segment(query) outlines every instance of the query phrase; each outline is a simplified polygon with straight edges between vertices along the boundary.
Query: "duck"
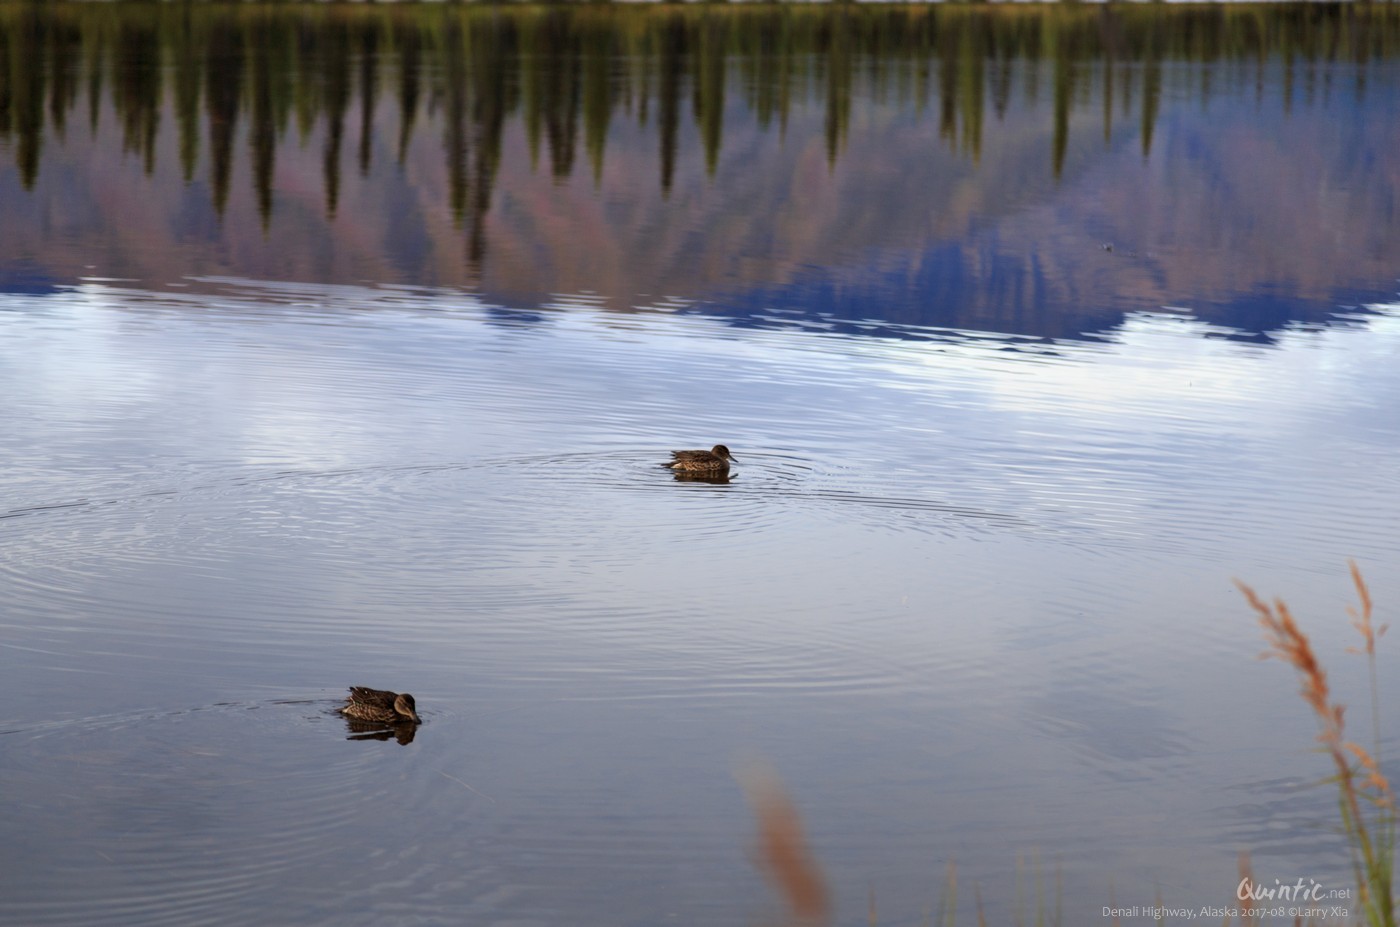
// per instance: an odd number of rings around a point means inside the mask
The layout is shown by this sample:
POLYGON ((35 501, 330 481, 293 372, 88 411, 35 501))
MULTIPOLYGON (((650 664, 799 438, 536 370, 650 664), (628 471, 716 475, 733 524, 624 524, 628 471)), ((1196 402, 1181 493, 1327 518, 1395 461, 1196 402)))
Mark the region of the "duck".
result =
POLYGON ((727 471, 729 467, 729 462, 735 460, 728 448, 723 445, 716 445, 710 450, 686 450, 672 451, 672 460, 661 465, 676 471, 713 473, 727 471))
POLYGON ((417 714, 415 700, 411 694, 351 686, 345 705, 338 711, 351 719, 389 724, 410 723, 418 724, 422 722, 417 714))

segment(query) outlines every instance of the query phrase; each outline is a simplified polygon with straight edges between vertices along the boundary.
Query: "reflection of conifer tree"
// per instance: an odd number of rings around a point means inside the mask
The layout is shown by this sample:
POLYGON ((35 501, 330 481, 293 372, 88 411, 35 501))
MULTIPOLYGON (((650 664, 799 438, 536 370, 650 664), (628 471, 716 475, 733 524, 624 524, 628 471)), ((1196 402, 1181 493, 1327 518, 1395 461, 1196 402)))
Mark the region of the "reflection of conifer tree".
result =
POLYGON ((1113 118, 1114 90, 1114 83, 1115 69, 1113 56, 1109 55, 1105 58, 1103 66, 1103 74, 1101 83, 1103 134, 1104 143, 1106 148, 1111 141, 1113 118))
POLYGON ((81 32, 75 22, 63 14, 54 16, 49 27, 51 52, 48 70, 51 85, 49 101, 50 119, 55 131, 61 140, 64 136, 68 111, 75 105, 78 91, 78 64, 81 48, 81 32))
POLYGON ((958 81, 960 73, 957 63, 958 52, 954 35, 951 29, 940 30, 938 44, 939 67, 939 136, 952 143, 956 140, 957 119, 958 81))
MULTIPOLYGON (((1367 81, 1367 47, 1363 41, 1358 40, 1358 36, 1366 34, 1363 25, 1354 21, 1351 25, 1353 31, 1350 36, 1351 62, 1353 66, 1353 99, 1357 104, 1364 100, 1367 81)), ((1352 11, 1348 9, 1348 16, 1354 15, 1352 11)))
POLYGON ((1101 55, 1118 59, 1132 56, 1125 20, 1116 7, 1103 6, 1096 15, 1096 33, 1098 41, 1096 52, 1101 55))
POLYGON ((712 13, 703 18, 700 25, 697 53, 696 79, 694 83, 693 105, 700 131, 707 173, 713 175, 717 165, 721 146, 724 109, 726 62, 727 18, 723 13, 712 13))
POLYGON ((413 24, 402 19, 397 25, 394 34, 398 52, 400 131, 398 143, 398 161, 403 163, 416 118, 421 90, 422 50, 422 32, 413 24))
POLYGON ((1142 152, 1144 159, 1150 154, 1153 132, 1160 101, 1162 75, 1160 62, 1154 58, 1147 62, 1143 72, 1143 87, 1140 132, 1142 143, 1142 152))
POLYGON ((609 70, 615 54, 612 44, 615 32, 611 24, 601 27, 592 23, 592 27, 582 31, 582 89, 584 117, 585 144, 595 183, 601 179, 604 157, 604 151, 612 109, 612 86, 609 70))
POLYGON ((776 104, 779 120, 779 134, 785 136, 794 93, 797 89, 798 76, 795 72, 795 62, 800 52, 799 43, 795 40, 792 29, 789 25, 784 27, 784 38, 779 51, 781 65, 779 75, 776 104))
POLYGON ((104 61, 106 50, 105 44, 94 28, 85 35, 84 65, 88 79, 87 94, 89 109, 89 130, 95 136, 99 127, 105 70, 104 61))
POLYGON ((1034 36, 1026 46, 1025 58, 1026 62, 1022 94, 1027 104, 1033 108, 1038 105, 1039 99, 1041 63, 1040 57, 1041 45, 1038 30, 1035 30, 1034 36))
POLYGON ((198 157, 199 100, 202 76, 200 46, 195 35, 192 21, 193 11, 189 5, 180 8, 178 17, 171 34, 172 47, 175 115, 179 138, 179 153, 183 178, 187 184, 193 178, 198 157))
POLYGON ((901 63, 900 78, 900 89, 901 99, 910 101, 921 117, 926 112, 929 99, 928 89, 929 63, 933 46, 932 39, 937 24, 936 11, 930 8, 923 11, 924 15, 919 18, 917 34, 912 40, 901 63))
POLYGON ((119 30, 113 68, 114 103, 123 127, 124 147, 141 155, 145 172, 150 173, 154 170, 154 148, 161 108, 161 46, 156 28, 149 18, 125 20, 119 30))
POLYGON ((540 29, 543 53, 546 57, 543 74, 542 99, 546 140, 550 151, 552 173, 557 178, 567 178, 572 172, 581 99, 578 56, 572 42, 572 15, 568 10, 551 8, 544 13, 540 29))
POLYGON ((284 136, 297 103, 298 86, 306 81, 297 74, 302 62, 298 57, 297 31, 293 22, 284 17, 271 17, 263 33, 266 44, 267 75, 270 109, 270 126, 274 139, 281 140, 284 136))
POLYGON ((43 137, 44 68, 43 63, 44 29, 37 11, 25 6, 10 36, 15 48, 10 51, 5 83, 9 85, 7 106, 10 126, 16 138, 15 158, 22 186, 26 189, 32 189, 38 174, 43 137))
POLYGON ((628 99, 629 113, 634 106, 638 125, 645 126, 649 124, 652 89, 652 79, 653 49, 649 43, 643 42, 628 50, 631 71, 628 83, 628 99))
POLYGON ((661 185, 663 196, 669 195, 675 169, 680 117, 680 103, 685 65, 686 43, 686 23, 679 13, 667 13, 659 31, 658 79, 657 102, 660 151, 661 185))
POLYGON ((270 224, 273 201, 273 179, 276 150, 276 116, 273 99, 273 39, 272 30, 266 20, 257 20, 249 27, 248 64, 250 86, 250 141, 253 181, 259 215, 265 233, 270 224))
POLYGON ((350 56, 351 36, 344 19, 331 18, 321 30, 322 54, 319 61, 323 74, 323 89, 322 98, 327 124, 327 136, 323 164, 326 193, 327 216, 334 217, 338 206, 341 152, 343 143, 345 119, 351 100, 350 56))
POLYGON ((443 64, 445 107, 445 135, 444 142, 447 159, 450 210, 456 223, 460 224, 465 216, 467 193, 467 144, 466 117, 467 74, 461 19, 454 15, 444 32, 443 64))
POLYGON ((746 58, 752 69, 751 79, 747 83, 749 90, 749 103, 754 112, 758 127, 768 129, 780 107, 779 90, 789 71, 788 65, 792 56, 786 46, 788 15, 783 11, 762 11, 762 15, 749 27, 749 38, 754 50, 746 58))
POLYGON ((891 66, 897 53, 896 42, 903 43, 887 31, 900 13, 891 13, 884 10, 876 11, 874 22, 864 22, 864 17, 860 13, 851 18, 848 30, 847 42, 853 56, 849 92, 861 74, 865 75, 867 92, 874 101, 884 101, 889 95, 891 66))
POLYGON ((320 113, 322 88, 318 80, 320 46, 317 27, 308 19, 297 19, 292 26, 295 59, 297 66, 294 81, 293 106, 299 136, 303 143, 309 140, 314 131, 320 113))
POLYGON ((206 100, 209 123, 212 198, 216 210, 221 216, 226 205, 232 168, 232 149, 237 127, 244 69, 244 41, 242 32, 231 22, 221 19, 214 23, 208 34, 206 100))
POLYGON ((952 146, 979 157, 987 101, 1003 119, 1017 91, 1036 107, 1041 55, 1048 55, 1053 171, 1063 171, 1075 104, 1101 109, 1105 145, 1112 142, 1114 124, 1137 120, 1144 156, 1149 156, 1166 77, 1205 104, 1216 91, 1219 61, 1255 66, 1256 97, 1281 88, 1284 107, 1338 90, 1343 78, 1361 99, 1371 60, 1393 56, 1400 19, 1388 6, 1336 5, 1247 9, 1059 6, 1032 11, 977 7, 896 9, 875 6, 624 8, 501 7, 422 11, 258 5, 144 4, 0 4, 0 137, 12 148, 20 182, 34 184, 47 130, 62 134, 85 84, 93 133, 104 106, 116 111, 121 142, 152 171, 163 104, 163 63, 171 67, 179 160, 187 180, 198 171, 201 118, 207 118, 211 195, 218 211, 225 210, 236 147, 248 151, 255 199, 265 226, 270 220, 276 147, 294 105, 304 140, 325 121, 325 200, 332 216, 338 204, 344 119, 359 93, 359 169, 370 171, 381 62, 391 45, 397 54, 398 156, 402 163, 426 93, 442 74, 449 190, 454 216, 468 228, 468 259, 479 264, 507 120, 518 111, 535 157, 546 139, 553 174, 569 177, 582 140, 596 182, 619 105, 648 127, 654 111, 663 197, 669 195, 678 167, 683 95, 691 100, 706 168, 717 169, 731 79, 760 127, 783 126, 795 99, 825 103, 826 150, 833 162, 846 142, 856 84, 880 101, 914 99, 920 115, 931 92, 940 96, 935 121, 952 146), (248 106, 249 146, 235 146, 241 108, 248 106))
POLYGON ((13 101, 14 73, 15 63, 23 57, 12 51, 11 46, 19 43, 16 31, 11 29, 7 19, 0 18, 0 140, 8 139, 11 131, 14 110, 13 101))
POLYGON ((1283 110, 1285 114, 1291 114, 1293 107, 1293 101, 1295 89, 1295 61, 1290 46, 1282 56, 1282 69, 1283 73, 1282 94, 1283 110))
POLYGON ((358 155, 358 166, 362 176, 367 175, 372 163, 373 117, 378 97, 379 84, 378 77, 381 24, 378 19, 366 19, 359 24, 360 47, 359 54, 359 91, 361 107, 360 137, 358 155))
POLYGON ((826 58, 826 101, 825 138, 829 164, 834 167, 846 137, 851 106, 851 95, 854 65, 851 45, 853 24, 849 10, 840 8, 835 11, 826 58))
POLYGON ((963 132, 963 148, 970 152, 975 162, 979 159, 982 136, 985 93, 986 56, 982 40, 982 24, 986 21, 979 18, 971 22, 965 22, 959 49, 959 93, 963 132))
POLYGON ((472 47, 472 118, 475 134, 472 146, 473 161, 471 175, 467 252, 469 274, 475 282, 480 279, 487 251, 485 224, 500 160, 506 113, 515 107, 509 75, 519 61, 517 46, 518 38, 513 19, 492 21, 490 27, 474 31, 472 47))
POLYGON ((526 19, 520 32, 520 76, 521 92, 524 102, 523 116, 532 169, 537 167, 543 130, 544 64, 538 24, 535 18, 526 19))
POLYGON ((1105 148, 1111 143, 1114 99, 1115 94, 1114 83, 1117 58, 1123 53, 1124 45, 1121 22, 1110 8, 1105 7, 1098 16, 1099 55, 1103 62, 1103 72, 1101 84, 1103 135, 1105 148))
POLYGON ((1054 50, 1053 69, 1054 78, 1053 98, 1052 174, 1057 180, 1061 175, 1068 144, 1070 115, 1074 96, 1076 77, 1076 65, 1072 58, 1072 51, 1061 44, 1054 50))
POLYGON ((1003 54, 992 64, 991 93, 994 110, 999 120, 1004 119, 1009 102, 1012 82, 1012 60, 1010 54, 1003 54))
POLYGON ((928 53, 921 55, 913 70, 913 95, 915 111, 922 117, 927 111, 930 99, 931 70, 928 60, 928 53))

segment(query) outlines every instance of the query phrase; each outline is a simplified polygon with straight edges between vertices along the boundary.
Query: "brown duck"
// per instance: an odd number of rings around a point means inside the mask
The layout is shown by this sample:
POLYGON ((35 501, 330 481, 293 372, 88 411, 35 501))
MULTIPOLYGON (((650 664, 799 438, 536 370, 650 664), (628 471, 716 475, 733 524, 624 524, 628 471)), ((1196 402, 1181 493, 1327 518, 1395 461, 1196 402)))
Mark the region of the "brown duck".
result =
POLYGON ((390 724, 410 722, 421 723, 413 696, 407 693, 399 693, 362 687, 350 687, 346 703, 339 711, 348 717, 357 720, 390 724))
POLYGON ((675 471, 712 473, 728 471, 730 461, 736 460, 725 445, 716 445, 710 450, 688 450, 672 451, 672 461, 661 465, 675 471))

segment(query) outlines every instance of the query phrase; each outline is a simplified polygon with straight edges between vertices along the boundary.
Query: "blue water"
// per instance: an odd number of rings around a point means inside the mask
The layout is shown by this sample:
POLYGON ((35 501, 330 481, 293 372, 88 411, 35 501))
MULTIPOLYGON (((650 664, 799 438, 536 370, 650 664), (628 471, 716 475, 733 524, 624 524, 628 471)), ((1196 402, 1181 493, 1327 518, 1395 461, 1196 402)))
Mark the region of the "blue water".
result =
MULTIPOLYGON (((1251 852, 1257 881, 1346 886, 1349 873, 1312 721, 1288 666, 1255 659, 1265 644, 1232 578, 1287 599, 1316 646, 1355 736, 1370 744, 1366 662, 1351 653, 1349 558, 1364 571, 1383 622, 1400 599, 1400 436, 1396 72, 1391 60, 1079 60, 1079 89, 1056 101, 1054 61, 988 60, 984 108, 941 111, 939 61, 855 59, 847 116, 833 118, 824 60, 803 58, 785 111, 763 114, 761 62, 735 53, 722 77, 723 140, 705 149, 714 87, 683 65, 673 163, 664 152, 655 58, 616 54, 603 82, 619 94, 598 148, 583 119, 571 168, 532 134, 525 71, 505 80, 502 125, 468 106, 468 187, 457 187, 449 61, 428 67, 410 131, 404 130, 404 48, 392 46, 371 106, 355 83, 345 124, 331 128, 328 84, 274 137, 269 206, 259 198, 255 117, 205 93, 188 169, 176 56, 167 49, 154 124, 134 119, 141 88, 83 90, 45 99, 41 156, 30 178, 20 128, 0 134, 0 737, 0 924, 746 924, 783 917, 752 853, 756 830, 742 771, 766 763, 786 782, 843 924, 864 920, 873 894, 882 925, 924 923, 957 878, 958 924, 1032 922, 1038 908, 1068 924, 1104 921, 1103 906, 1231 904, 1239 851, 1251 852), (364 739, 334 712, 350 684, 413 692, 425 722, 410 740, 364 739), (718 444, 738 457, 727 482, 685 482, 659 466, 670 450, 718 444), (229 187, 218 204, 218 133, 231 125, 229 187)), ((1379 704, 1396 704, 1396 653, 1382 638, 1379 704)), ((1400 720, 1379 721, 1388 759, 1400 720)))
POLYGON ((377 923, 480 909, 485 917, 743 921, 765 905, 745 852, 753 830, 733 769, 760 755, 786 776, 843 908, 859 911, 868 882, 892 916, 934 903, 949 859, 999 905, 1013 897, 1017 855, 1058 873, 1068 912, 1084 912, 1133 886, 1207 904, 1232 884, 1235 849, 1254 848, 1260 873, 1341 879, 1326 791, 1299 787, 1323 774, 1288 670, 1252 659, 1263 646, 1229 578, 1286 596, 1313 629, 1345 700, 1364 704, 1363 665, 1348 655, 1346 557, 1360 561, 1381 604, 1394 599, 1396 429, 1373 405, 1395 391, 1396 309, 1377 306, 1361 325, 1285 334, 1269 349, 1215 338, 1189 317, 1140 316, 1106 340, 1030 353, 942 331, 917 340, 736 329, 704 316, 613 318, 580 305, 533 326, 503 326, 461 294, 275 287, 248 282, 190 301, 99 284, 48 297, 7 297, 7 517, 0 519, 7 607, 7 774, 25 800, 7 806, 8 865, 27 876, 6 893, 6 920, 228 921, 377 923), (348 683, 414 690, 426 722, 411 745, 352 741, 331 709, 348 683), (668 448, 722 439, 740 458, 728 484, 678 483, 658 464, 668 448), (309 297, 355 309, 306 311, 309 297))

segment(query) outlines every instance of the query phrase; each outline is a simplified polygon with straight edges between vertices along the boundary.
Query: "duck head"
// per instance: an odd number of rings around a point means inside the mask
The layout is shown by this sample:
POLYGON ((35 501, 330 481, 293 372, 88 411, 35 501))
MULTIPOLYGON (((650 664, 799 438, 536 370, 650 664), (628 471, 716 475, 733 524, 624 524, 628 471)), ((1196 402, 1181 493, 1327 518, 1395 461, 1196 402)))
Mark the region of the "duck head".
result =
POLYGON ((415 723, 421 723, 421 720, 416 713, 416 706, 415 701, 412 695, 405 693, 397 696, 393 704, 393 708, 396 714, 415 723))

